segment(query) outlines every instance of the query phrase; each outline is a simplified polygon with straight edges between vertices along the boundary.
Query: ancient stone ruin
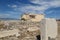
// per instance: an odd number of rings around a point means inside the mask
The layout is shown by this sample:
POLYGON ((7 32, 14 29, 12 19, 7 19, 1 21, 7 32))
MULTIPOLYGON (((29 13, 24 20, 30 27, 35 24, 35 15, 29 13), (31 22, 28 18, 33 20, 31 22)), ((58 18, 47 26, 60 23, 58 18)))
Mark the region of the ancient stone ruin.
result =
POLYGON ((39 15, 36 16, 36 14, 33 15, 32 14, 30 14, 26 16, 26 15, 22 16, 21 20, 16 20, 14 21, 14 20, 2 21, 0 22, 2 25, 0 25, 0 26, 3 26, 0 28, 0 40, 50 40, 50 39, 54 39, 55 40, 57 36, 57 24, 55 19, 51 19, 51 18, 44 18, 44 16, 41 13, 40 16, 39 15), (36 18, 34 17, 34 15, 36 16, 36 18), (30 15, 31 17, 28 16, 30 15), (40 18, 37 17, 40 17, 40 18), (40 18, 42 18, 40 19, 40 18), (32 16, 31 15, 32 15, 32 16), (42 16, 41 15, 42 15, 42 16), (28 17, 28 18, 27 18, 28 17), (32 19, 31 18, 32 18, 32 19), (38 20, 38 21, 37 21, 38 20), (40 21, 39 21, 40 20, 40 21))

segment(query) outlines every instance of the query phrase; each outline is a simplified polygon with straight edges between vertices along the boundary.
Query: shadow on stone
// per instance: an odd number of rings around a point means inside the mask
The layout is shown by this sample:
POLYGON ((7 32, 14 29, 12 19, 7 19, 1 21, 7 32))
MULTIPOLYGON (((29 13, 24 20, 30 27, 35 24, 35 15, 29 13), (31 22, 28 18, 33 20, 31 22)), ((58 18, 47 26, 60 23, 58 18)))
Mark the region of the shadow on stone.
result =
POLYGON ((41 36, 39 35, 36 36, 37 40, 41 40, 41 36))

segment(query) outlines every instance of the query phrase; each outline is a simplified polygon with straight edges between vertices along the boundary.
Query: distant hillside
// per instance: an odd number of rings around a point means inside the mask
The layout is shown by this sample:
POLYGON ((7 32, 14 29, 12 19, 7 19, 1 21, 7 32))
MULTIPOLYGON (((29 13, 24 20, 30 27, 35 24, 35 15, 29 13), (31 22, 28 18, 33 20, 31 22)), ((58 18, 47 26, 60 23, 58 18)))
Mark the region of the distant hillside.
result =
POLYGON ((20 19, 10 18, 0 18, 0 20, 18 20, 20 19))

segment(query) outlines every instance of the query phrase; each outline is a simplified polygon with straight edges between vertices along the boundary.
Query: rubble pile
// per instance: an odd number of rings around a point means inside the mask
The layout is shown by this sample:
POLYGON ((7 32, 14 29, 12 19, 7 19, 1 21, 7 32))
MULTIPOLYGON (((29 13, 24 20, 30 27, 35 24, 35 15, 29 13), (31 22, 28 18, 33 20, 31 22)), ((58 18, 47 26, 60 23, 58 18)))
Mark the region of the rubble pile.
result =
MULTIPOLYGON (((38 22, 24 21, 20 21, 18 22, 13 22, 15 23, 11 22, 10 23, 8 21, 9 26, 8 24, 8 27, 6 27, 7 25, 4 26, 7 28, 3 30, 7 30, 6 29, 9 31, 9 30, 18 29, 20 31, 18 32, 19 36, 13 35, 12 35, 0 38, 0 40, 37 40, 36 36, 39 35, 40 35, 40 23, 38 22)), ((0 29, 0 31, 1 31, 1 30, 0 29)))

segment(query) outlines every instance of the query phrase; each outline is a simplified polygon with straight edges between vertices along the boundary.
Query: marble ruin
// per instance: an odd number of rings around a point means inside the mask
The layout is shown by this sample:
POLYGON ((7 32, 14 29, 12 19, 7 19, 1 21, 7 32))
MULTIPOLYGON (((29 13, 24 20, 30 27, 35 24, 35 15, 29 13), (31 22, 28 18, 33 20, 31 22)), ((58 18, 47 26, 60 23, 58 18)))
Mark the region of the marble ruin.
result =
POLYGON ((1 23, 0 28, 0 40, 49 40, 53 38, 54 39, 56 39, 57 35, 57 23, 55 19, 51 18, 45 18, 43 14, 24 14, 23 16, 22 14, 21 20, 15 20, 14 22, 14 20, 0 21, 0 25, 1 23))

